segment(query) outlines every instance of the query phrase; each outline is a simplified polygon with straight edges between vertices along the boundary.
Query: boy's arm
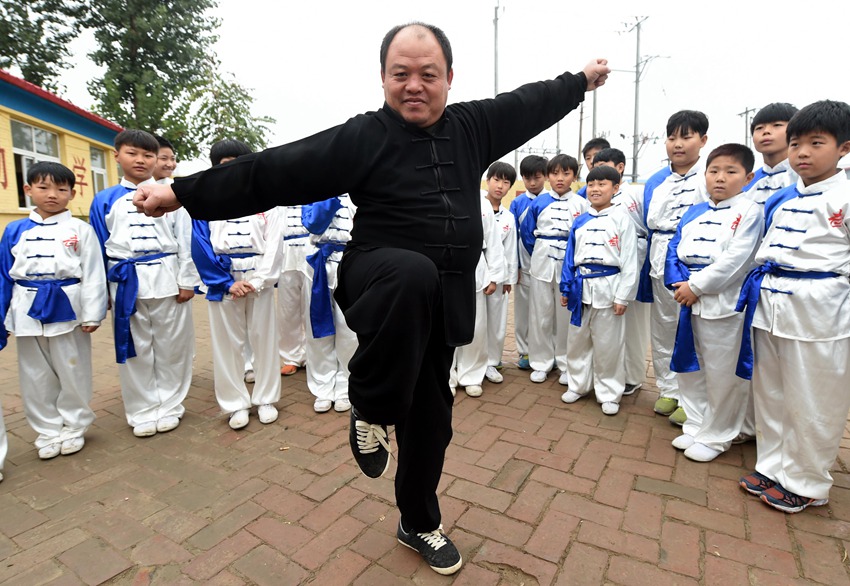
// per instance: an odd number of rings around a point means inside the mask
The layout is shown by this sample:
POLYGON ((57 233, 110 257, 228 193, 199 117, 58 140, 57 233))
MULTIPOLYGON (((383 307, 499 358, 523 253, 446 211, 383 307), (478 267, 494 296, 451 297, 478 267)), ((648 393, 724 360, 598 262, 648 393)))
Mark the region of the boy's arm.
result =
POLYGON ((302 206, 301 215, 301 220, 304 227, 312 234, 317 235, 321 235, 328 229, 332 222, 337 211, 341 209, 343 205, 339 197, 335 196, 309 205, 302 206))
POLYGON ((81 281, 80 285, 82 310, 80 320, 82 326, 99 326, 106 316, 108 299, 108 292, 105 269, 99 240, 92 226, 82 224, 80 231, 80 251, 81 281))
POLYGON ((191 254, 201 279, 208 289, 207 299, 219 301, 223 298, 235 281, 231 275, 229 268, 224 266, 219 258, 215 253, 211 243, 209 223, 203 220, 192 220, 191 254))
POLYGON ((14 263, 14 258, 11 251, 12 245, 9 227, 7 226, 0 241, 0 350, 6 347, 7 343, 8 333, 5 327, 5 319, 9 309, 14 285, 10 275, 11 268, 14 263))
POLYGON ((504 283, 508 285, 516 285, 518 278, 518 251, 517 247, 518 243, 517 236, 516 221, 512 214, 509 218, 510 228, 502 244, 505 256, 507 273, 504 283))
POLYGON ((196 286, 200 284, 200 278, 197 270, 192 258, 192 237, 193 231, 192 220, 184 208, 173 212, 174 216, 173 225, 174 235, 178 245, 177 260, 178 258, 178 271, 177 280, 179 289, 193 291, 196 286))
POLYGON ((490 283, 500 283, 505 281, 507 277, 506 272, 506 265, 504 253, 499 233, 496 228, 497 224, 491 206, 484 200, 482 200, 482 219, 484 240, 486 241, 486 247, 483 252, 490 283))
POLYGON ((686 222, 682 221, 678 226, 674 235, 668 244, 664 275, 663 279, 665 287, 672 290, 674 283, 687 282, 690 274, 690 272, 682 263, 678 256, 678 247, 681 241, 682 235, 682 229, 686 222))
POLYGON ((282 260, 282 222, 278 212, 278 208, 273 208, 263 214, 265 220, 264 229, 265 251, 259 258, 254 271, 249 281, 255 291, 259 292, 266 288, 272 287, 280 279, 282 260))
POLYGON ((545 196, 541 195, 536 198, 526 210, 521 223, 520 236, 522 244, 529 254, 533 254, 534 246, 536 241, 535 232, 537 224, 537 218, 540 212, 540 206, 536 204, 545 196))
POLYGON ((103 203, 103 199, 96 196, 90 207, 89 216, 89 222, 95 233, 100 247, 102 264, 103 263, 106 270, 107 262, 106 243, 109 238, 109 231, 106 224, 104 207, 103 203))

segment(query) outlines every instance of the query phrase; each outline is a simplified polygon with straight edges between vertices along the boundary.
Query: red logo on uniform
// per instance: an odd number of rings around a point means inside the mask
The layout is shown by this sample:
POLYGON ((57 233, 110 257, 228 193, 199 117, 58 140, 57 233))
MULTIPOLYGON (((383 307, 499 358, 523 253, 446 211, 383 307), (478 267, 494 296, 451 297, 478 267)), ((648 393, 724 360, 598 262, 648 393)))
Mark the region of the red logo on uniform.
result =
POLYGON ((620 244, 618 235, 616 235, 609 239, 608 243, 619 251, 620 249, 620 244))
POLYGON ((831 226, 836 228, 841 227, 844 221, 844 217, 843 210, 840 210, 828 218, 831 226))
POLYGON ((628 210, 632 212, 635 212, 637 209, 637 203, 635 202, 631 202, 628 206, 628 210))
POLYGON ((738 214, 738 215, 734 221, 731 226, 731 231, 736 231, 741 219, 741 214, 738 214))
POLYGON ((577 212, 579 211, 575 212, 573 217, 575 218, 579 216, 580 214, 581 216, 581 212, 577 212))
POLYGON ((73 236, 63 241, 64 246, 68 248, 73 248, 76 253, 78 250, 78 243, 79 241, 77 235, 73 235, 73 236))

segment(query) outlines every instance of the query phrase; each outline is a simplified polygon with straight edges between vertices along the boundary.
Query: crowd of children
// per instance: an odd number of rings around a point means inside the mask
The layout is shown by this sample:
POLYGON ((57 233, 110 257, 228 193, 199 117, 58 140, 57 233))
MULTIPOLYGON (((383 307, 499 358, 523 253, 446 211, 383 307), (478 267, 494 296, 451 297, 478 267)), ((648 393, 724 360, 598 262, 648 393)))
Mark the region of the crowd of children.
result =
MULTIPOLYGON (((708 463, 735 443, 757 439, 757 469, 739 480, 741 487, 776 508, 790 513, 826 503, 832 479, 828 472, 836 456, 850 404, 846 388, 850 356, 850 211, 850 183, 836 165, 850 150, 850 105, 823 100, 800 110, 781 102, 762 108, 750 129, 764 165, 756 171, 753 151, 741 144, 724 144, 703 157, 709 123, 702 112, 684 110, 671 115, 666 128, 668 164, 641 187, 624 183, 625 155, 602 138, 589 141, 582 153, 589 168, 586 186, 573 193, 580 163, 568 155, 526 157, 519 166, 525 189, 506 209, 501 203, 518 177, 513 167, 500 161, 489 168, 481 208, 484 241, 476 275, 476 317, 473 343, 456 349, 449 386, 480 397, 484 379, 500 384, 509 292, 514 291, 514 318, 518 365, 538 384, 557 368, 565 404, 593 393, 604 414, 616 415, 622 397, 641 389, 649 349, 659 394, 653 410, 683 428, 671 444, 689 459, 708 463)), ((181 209, 156 219, 138 213, 131 198, 138 185, 169 181, 176 165, 173 144, 140 130, 125 130, 115 138, 115 158, 124 175, 120 183, 95 195, 88 224, 70 215, 76 176, 59 163, 38 163, 29 169, 25 190, 35 207, 28 218, 9 223, 0 242, 0 329, 16 334, 22 402, 41 459, 80 452, 92 420, 91 335, 112 309, 116 355, 127 422, 139 438, 178 428, 191 380, 195 341, 190 300, 200 291, 208 300, 216 398, 234 430, 247 426, 252 406, 264 425, 277 420, 282 376, 305 366, 315 412, 348 411, 348 363, 358 345, 333 297, 337 268, 357 211, 345 193, 309 206, 280 208, 241 218, 208 222, 192 219, 181 209)), ((213 166, 251 152, 239 141, 225 139, 211 148, 213 166)), ((0 471, 8 447, 0 414, 0 471)))

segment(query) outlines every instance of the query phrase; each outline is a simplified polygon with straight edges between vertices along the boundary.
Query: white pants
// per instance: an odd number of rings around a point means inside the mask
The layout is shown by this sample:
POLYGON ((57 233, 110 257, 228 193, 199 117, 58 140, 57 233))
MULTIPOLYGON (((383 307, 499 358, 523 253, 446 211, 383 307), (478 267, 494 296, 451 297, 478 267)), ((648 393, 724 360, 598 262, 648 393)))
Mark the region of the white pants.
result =
POLYGON ((304 298, 303 288, 311 285, 309 278, 301 271, 286 271, 281 274, 277 290, 277 314, 279 337, 279 356, 284 365, 305 366, 306 346, 305 315, 309 313, 309 307, 303 305, 304 298))
POLYGON ((598 403, 611 402, 619 403, 625 386, 625 316, 615 316, 613 307, 597 309, 585 304, 582 308, 582 327, 569 326, 567 358, 568 385, 569 389, 583 396, 594 390, 598 403))
POLYGON ((6 429, 2 411, 2 406, 0 406, 0 471, 4 470, 5 460, 6 456, 8 452, 8 441, 6 433, 6 429))
POLYGON ((521 270, 519 280, 514 289, 515 293, 514 302, 514 318, 515 340, 517 352, 520 356, 528 354, 528 334, 529 314, 530 282, 535 279, 525 270, 521 270))
POLYGON ((646 355, 649 347, 650 325, 650 315, 651 305, 633 300, 628 306, 625 316, 625 382, 631 385, 640 384, 645 381, 647 372, 646 355))
POLYGON ((504 284, 498 284, 496 292, 486 298, 487 330, 486 336, 487 352, 487 365, 496 367, 501 364, 506 334, 509 299, 509 294, 503 292, 504 284))
POLYGON ((452 367, 450 373, 450 387, 477 385, 482 385, 487 365, 487 333, 488 329, 487 306, 487 296, 481 291, 475 292, 476 300, 474 334, 472 342, 467 345, 458 347, 455 349, 452 367))
POLYGON ((252 293, 245 297, 225 299, 220 302, 208 302, 213 359, 214 381, 216 398, 223 412, 230 413, 257 405, 272 404, 280 399, 281 388, 279 366, 277 333, 274 309, 274 293, 272 288, 267 288, 258 293, 252 293), (249 340, 253 353, 253 369, 256 375, 253 390, 250 394, 243 379, 243 361, 241 340, 249 340))
POLYGON ((833 480, 829 472, 837 456, 850 408, 850 338, 831 341, 807 342, 777 337, 763 330, 753 328, 755 363, 753 381, 757 444, 757 470, 789 490, 804 497, 819 499, 827 498, 833 480))
POLYGON ((21 397, 27 421, 37 435, 35 445, 37 449, 72 438, 82 437, 96 417, 89 405, 92 398, 92 369, 91 336, 77 327, 71 332, 54 337, 34 336, 24 336, 17 338, 18 360, 21 397))
POLYGON ((194 352, 194 333, 191 302, 178 304, 174 296, 161 299, 136 299, 136 313, 130 317, 131 331, 137 356, 118 365, 125 411, 129 425, 134 427, 143 423, 156 421, 167 416, 182 417, 185 410, 182 403, 188 392, 192 377, 192 363, 194 352))
POLYGON ((557 367, 562 373, 567 371, 567 340, 570 316, 569 310, 560 305, 561 295, 558 283, 553 277, 553 281, 544 281, 531 277, 530 289, 529 319, 528 330, 529 359, 532 370, 548 372, 557 367))
POLYGON ((653 366, 656 378, 656 383, 661 397, 679 399, 677 374, 670 369, 670 362, 676 334, 680 309, 680 305, 673 299, 673 293, 664 286, 662 279, 651 278, 654 301, 651 305, 651 316, 650 323, 653 366))
POLYGON ((729 449, 732 440, 743 430, 750 393, 750 381, 736 377, 735 372, 743 328, 743 314, 737 314, 726 318, 716 319, 704 319, 698 316, 692 316, 694 339, 700 370, 688 373, 678 373, 680 403, 688 418, 683 427, 683 432, 694 437, 696 441, 721 452, 729 449))
MULTIPOLYGON (((349 369, 348 364, 357 346, 357 337, 347 325, 343 314, 332 296, 333 317, 336 335, 320 338, 313 338, 309 309, 305 312, 306 344, 306 375, 308 388, 316 399, 333 401, 348 400, 349 369)), ((305 307, 309 308, 309 301, 311 294, 312 280, 308 279, 303 289, 303 294, 306 298, 305 307)))

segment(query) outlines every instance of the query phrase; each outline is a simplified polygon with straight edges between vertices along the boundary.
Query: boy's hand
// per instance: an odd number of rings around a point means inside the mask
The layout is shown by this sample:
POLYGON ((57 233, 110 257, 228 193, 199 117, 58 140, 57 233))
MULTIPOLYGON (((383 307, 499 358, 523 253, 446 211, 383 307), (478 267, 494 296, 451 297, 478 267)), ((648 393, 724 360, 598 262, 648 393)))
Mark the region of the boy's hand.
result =
POLYGON ((136 207, 138 212, 154 217, 161 217, 167 212, 175 211, 181 207, 181 206, 169 184, 151 184, 138 187, 133 197, 133 202, 136 207))
POLYGON ((503 285, 503 294, 508 294, 511 292, 512 288, 513 287, 509 284, 505 284, 507 285, 503 285))
POLYGON ((588 63, 583 70, 587 79, 587 86, 586 91, 590 92, 605 84, 609 75, 612 70, 607 66, 608 60, 599 58, 601 59, 595 59, 588 63))
POLYGON ((186 302, 190 300, 194 297, 194 289, 180 289, 177 298, 177 303, 182 303, 186 302))
POLYGON ((566 296, 561 296, 561 298, 560 305, 563 307, 567 307, 568 303, 568 300, 566 296))
POLYGON ((484 290, 484 294, 489 296, 493 294, 496 290, 497 286, 495 282, 490 282, 484 290))
POLYGON ((245 296, 250 293, 255 291, 255 289, 249 282, 245 281, 237 281, 230 287, 229 291, 232 296, 236 298, 240 298, 245 296))
POLYGON ((675 283, 673 284, 674 290, 674 300, 686 307, 690 307, 697 303, 699 299, 692 291, 687 281, 675 283))
POLYGON ((85 333, 89 333, 89 334, 94 332, 100 327, 97 325, 83 325, 82 327, 81 325, 81 330, 85 333))
POLYGON ((624 315, 627 309, 627 305, 616 304, 616 302, 613 306, 615 316, 620 316, 624 315))

